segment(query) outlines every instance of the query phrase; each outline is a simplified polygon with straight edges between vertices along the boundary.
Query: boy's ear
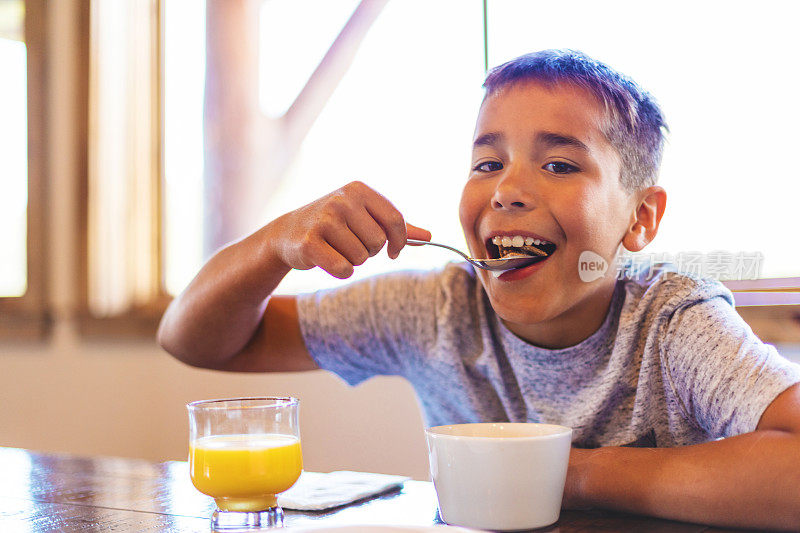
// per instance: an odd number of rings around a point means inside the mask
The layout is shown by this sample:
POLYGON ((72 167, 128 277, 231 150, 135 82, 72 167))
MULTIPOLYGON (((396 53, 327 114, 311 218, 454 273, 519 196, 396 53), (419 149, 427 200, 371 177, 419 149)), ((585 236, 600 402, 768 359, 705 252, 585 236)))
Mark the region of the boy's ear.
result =
POLYGON ((628 251, 635 252, 640 251, 655 238, 660 222, 665 210, 666 202, 666 192, 661 186, 651 186, 640 193, 638 203, 634 213, 632 223, 622 240, 622 244, 628 251))

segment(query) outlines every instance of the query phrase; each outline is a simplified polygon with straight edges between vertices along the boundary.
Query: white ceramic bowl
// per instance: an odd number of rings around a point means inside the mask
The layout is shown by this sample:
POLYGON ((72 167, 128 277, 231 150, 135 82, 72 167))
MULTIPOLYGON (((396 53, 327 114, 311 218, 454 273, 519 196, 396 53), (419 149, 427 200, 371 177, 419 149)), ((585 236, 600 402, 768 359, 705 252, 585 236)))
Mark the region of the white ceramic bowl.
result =
POLYGON ((474 528, 508 531, 544 527, 556 522, 559 517, 568 464, 572 432, 570 428, 558 425, 527 423, 483 423, 431 427, 426 430, 431 473, 436 490, 441 518, 448 524, 474 528))

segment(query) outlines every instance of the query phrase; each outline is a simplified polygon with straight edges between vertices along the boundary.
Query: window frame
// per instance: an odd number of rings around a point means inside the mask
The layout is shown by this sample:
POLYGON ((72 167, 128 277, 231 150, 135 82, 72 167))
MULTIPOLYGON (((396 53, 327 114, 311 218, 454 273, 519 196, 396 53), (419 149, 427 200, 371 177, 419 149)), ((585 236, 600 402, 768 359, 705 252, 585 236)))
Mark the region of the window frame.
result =
POLYGON ((0 339, 35 340, 44 338, 49 333, 50 319, 47 302, 46 267, 48 262, 47 227, 48 218, 46 205, 48 198, 47 164, 48 160, 48 140, 46 124, 49 85, 46 72, 47 18, 48 11, 46 0, 25 0, 24 36, 26 49, 27 73, 27 138, 28 190, 26 250, 26 292, 20 297, 0 297, 0 339))
POLYGON ((163 159, 164 115, 163 111, 164 75, 163 21, 164 11, 163 0, 154 0, 155 18, 152 22, 154 29, 156 52, 151 58, 156 74, 150 90, 155 103, 150 111, 153 116, 152 140, 154 159, 150 162, 159 181, 153 196, 153 212, 157 213, 157 220, 152 223, 157 229, 152 236, 153 247, 151 264, 159 281, 158 286, 152 298, 143 304, 134 306, 123 312, 105 316, 98 316, 92 312, 90 302, 90 209, 89 178, 92 144, 91 119, 91 67, 92 2, 97 0, 81 1, 81 54, 80 81, 83 107, 79 111, 84 120, 81 125, 81 171, 78 183, 78 225, 80 236, 78 243, 78 268, 79 274, 77 326, 80 334, 85 337, 119 339, 154 339, 161 317, 172 299, 164 288, 163 255, 163 180, 164 170, 163 159))

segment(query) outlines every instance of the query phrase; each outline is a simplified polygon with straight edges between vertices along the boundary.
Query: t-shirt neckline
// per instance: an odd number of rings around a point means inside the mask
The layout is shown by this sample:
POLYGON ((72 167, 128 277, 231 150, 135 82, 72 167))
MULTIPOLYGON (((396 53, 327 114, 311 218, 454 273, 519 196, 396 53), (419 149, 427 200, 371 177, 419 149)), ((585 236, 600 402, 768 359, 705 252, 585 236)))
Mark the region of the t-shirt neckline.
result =
POLYGON ((496 314, 492 313, 501 334, 501 338, 504 345, 519 353, 527 352, 540 363, 552 366, 564 366, 592 360, 608 352, 613 343, 625 294, 623 283, 618 280, 615 285, 608 311, 601 326, 587 338, 577 344, 563 348, 551 349, 540 347, 529 343, 520 338, 509 329, 496 314))

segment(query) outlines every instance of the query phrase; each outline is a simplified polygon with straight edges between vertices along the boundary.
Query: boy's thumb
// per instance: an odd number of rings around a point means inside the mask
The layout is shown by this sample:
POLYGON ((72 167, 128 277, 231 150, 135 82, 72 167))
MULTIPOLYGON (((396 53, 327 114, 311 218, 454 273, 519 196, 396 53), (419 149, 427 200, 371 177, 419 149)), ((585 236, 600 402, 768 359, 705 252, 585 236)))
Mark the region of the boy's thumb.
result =
POLYGON ((407 238, 419 240, 430 241, 432 236, 430 231, 414 226, 410 224, 406 223, 407 234, 407 238))

